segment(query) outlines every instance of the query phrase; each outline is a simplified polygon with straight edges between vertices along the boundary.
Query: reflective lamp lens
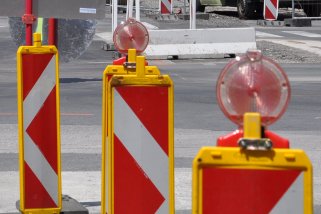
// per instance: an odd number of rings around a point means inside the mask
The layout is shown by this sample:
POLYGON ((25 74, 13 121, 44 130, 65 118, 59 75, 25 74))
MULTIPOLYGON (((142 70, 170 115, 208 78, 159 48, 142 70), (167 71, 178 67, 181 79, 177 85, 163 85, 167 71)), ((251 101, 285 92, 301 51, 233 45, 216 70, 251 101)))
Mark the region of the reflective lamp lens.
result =
POLYGON ((120 53, 127 54, 128 49, 136 49, 137 54, 138 53, 142 53, 146 48, 148 44, 149 40, 149 35, 147 30, 143 24, 139 22, 134 19, 131 18, 117 26, 113 35, 113 40, 115 47, 120 53))
POLYGON ((261 113, 262 125, 270 125, 280 118, 286 109, 289 101, 290 93, 290 85, 287 77, 283 69, 276 63, 272 60, 262 55, 260 51, 256 50, 251 50, 244 55, 236 58, 227 64, 223 69, 218 79, 216 91, 219 105, 224 114, 232 121, 238 125, 242 125, 244 112, 256 112, 261 113))

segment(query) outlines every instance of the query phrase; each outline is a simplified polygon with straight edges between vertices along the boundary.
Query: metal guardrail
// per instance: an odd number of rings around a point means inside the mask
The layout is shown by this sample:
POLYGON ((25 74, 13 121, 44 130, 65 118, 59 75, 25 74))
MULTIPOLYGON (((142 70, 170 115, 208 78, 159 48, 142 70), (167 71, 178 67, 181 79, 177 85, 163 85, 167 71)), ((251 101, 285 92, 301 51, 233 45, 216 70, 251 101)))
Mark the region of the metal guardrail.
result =
MULTIPOLYGON (((160 10, 160 0, 141 0, 140 3, 140 11, 158 13, 160 10)), ((182 13, 188 13, 189 8, 189 1, 187 0, 172 0, 173 4, 173 9, 181 8, 182 9, 182 13)), ((127 0, 118 0, 118 8, 125 9, 126 9, 127 5, 127 0)), ((112 0, 106 0, 106 4, 107 6, 111 6, 112 2, 112 0)), ((133 9, 135 10, 136 8, 134 7, 133 9)))
POLYGON ((321 15, 321 0, 306 0, 300 1, 296 0, 292 0, 292 19, 297 19, 316 20, 321 20, 320 13, 321 15), (306 17, 296 17, 295 14, 295 9, 298 8, 303 9, 306 15, 306 17))

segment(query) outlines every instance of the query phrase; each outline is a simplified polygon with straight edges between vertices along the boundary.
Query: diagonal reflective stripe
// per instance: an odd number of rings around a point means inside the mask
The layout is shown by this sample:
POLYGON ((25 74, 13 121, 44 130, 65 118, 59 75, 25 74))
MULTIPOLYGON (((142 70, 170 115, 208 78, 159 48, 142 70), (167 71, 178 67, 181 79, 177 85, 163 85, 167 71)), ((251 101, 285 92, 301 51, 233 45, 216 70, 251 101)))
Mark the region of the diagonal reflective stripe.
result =
POLYGON ((168 12, 171 12, 171 2, 168 0, 163 0, 161 1, 163 5, 167 8, 168 12))
POLYGON ((35 144, 26 131, 29 126, 32 122, 36 115, 39 111, 56 84, 56 59, 54 55, 49 63, 25 99, 23 103, 23 110, 24 142, 24 159, 33 172, 42 184, 54 202, 58 205, 58 177, 56 173, 52 168, 45 157, 40 150, 35 144))
POLYGON ((27 129, 30 124, 43 105, 45 101, 56 84, 56 60, 54 55, 51 60, 29 93, 25 99, 23 103, 23 117, 24 117, 23 121, 25 129, 27 129))
POLYGON ((270 11, 274 16, 275 20, 277 18, 278 10, 278 8, 277 10, 278 6, 276 7, 272 4, 271 0, 265 0, 265 5, 270 11))
POLYGON ((24 159, 25 161, 39 180, 57 206, 58 206, 58 177, 56 173, 43 155, 39 149, 34 143, 26 131, 24 133, 24 159))
POLYGON ((114 91, 114 132, 128 151, 151 180, 158 190, 163 196, 166 199, 160 208, 167 211, 161 213, 168 213, 169 207, 168 203, 169 197, 169 169, 168 171, 169 164, 168 157, 166 154, 155 140, 125 101, 115 89, 114 91))
POLYGON ((278 202, 275 207, 274 207, 270 213, 271 214, 282 214, 287 213, 296 214, 300 214, 304 213, 304 183, 303 181, 304 173, 301 172, 301 173, 296 179, 290 187, 278 202))
POLYGON ((156 213, 159 214, 164 214, 169 213, 169 206, 168 202, 170 202, 166 199, 164 202, 159 208, 156 213))

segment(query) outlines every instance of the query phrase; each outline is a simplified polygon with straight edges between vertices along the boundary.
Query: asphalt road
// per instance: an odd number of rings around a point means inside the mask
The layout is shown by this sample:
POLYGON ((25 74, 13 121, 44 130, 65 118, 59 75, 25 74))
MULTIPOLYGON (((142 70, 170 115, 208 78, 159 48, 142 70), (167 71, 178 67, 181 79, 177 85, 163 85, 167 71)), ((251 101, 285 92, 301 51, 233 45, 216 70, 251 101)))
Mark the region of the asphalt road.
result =
MULTIPOLYGON (((88 207, 92 213, 99 212, 100 197, 101 141, 101 111, 102 71, 112 60, 112 53, 101 50, 102 41, 96 38, 87 52, 77 60, 67 64, 61 64, 60 78, 61 100, 61 110, 63 178, 63 193, 70 195, 88 207)), ((225 118, 218 106, 215 95, 215 84, 220 71, 230 59, 203 59, 201 60, 160 60, 150 61, 150 64, 157 65, 163 73, 170 74, 175 84, 175 157, 176 207, 177 213, 190 213, 191 205, 191 161, 201 146, 214 145, 217 137, 235 130, 236 126, 225 118)), ((320 71, 321 63, 288 63, 280 65, 286 70, 290 80, 292 89, 292 95, 289 107, 285 114, 276 124, 269 127, 281 136, 289 138, 292 147, 304 149, 309 156, 314 166, 314 201, 315 213, 321 213, 321 161, 320 157, 321 147, 320 133, 321 127, 321 75, 320 71)), ((17 153, 17 117, 15 52, 17 48, 11 41, 5 18, 0 18, 0 143, 0 213, 15 212, 15 202, 19 199, 17 153)), ((99 23, 97 32, 102 32, 111 27, 107 21, 99 23)))

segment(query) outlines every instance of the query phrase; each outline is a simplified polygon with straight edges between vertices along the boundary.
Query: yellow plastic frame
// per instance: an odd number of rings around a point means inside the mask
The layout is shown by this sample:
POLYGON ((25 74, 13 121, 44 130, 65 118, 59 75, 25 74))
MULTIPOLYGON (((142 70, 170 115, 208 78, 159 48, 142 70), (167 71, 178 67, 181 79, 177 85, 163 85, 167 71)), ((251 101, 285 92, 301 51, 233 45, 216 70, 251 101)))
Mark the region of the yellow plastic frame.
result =
POLYGON ((289 169, 296 169, 304 171, 304 214, 312 214, 313 212, 312 167, 311 163, 304 151, 295 149, 275 149, 268 151, 256 151, 242 150, 239 148, 215 147, 202 147, 193 162, 193 167, 192 210, 192 214, 201 214, 203 201, 202 196, 203 185, 202 182, 203 167, 223 168, 246 169, 282 170, 289 169))
POLYGON ((61 168, 61 156, 60 151, 61 151, 60 128, 60 110, 59 77, 59 57, 57 48, 54 46, 41 46, 41 35, 35 32, 34 37, 34 41, 35 41, 33 46, 20 46, 17 52, 17 76, 18 116, 18 126, 19 148, 19 157, 20 191, 20 212, 28 214, 57 214, 61 212, 62 206, 61 168), (57 122, 56 120, 57 128, 57 153, 58 181, 58 208, 34 209, 25 209, 25 194, 24 165, 24 153, 23 116, 23 84, 22 55, 26 54, 54 54, 56 58, 56 106, 57 122))
POLYGON ((103 110, 102 119, 103 129, 102 133, 103 137, 102 160, 102 206, 101 213, 114 214, 114 208, 113 197, 114 193, 113 186, 114 180, 113 176, 114 172, 113 163, 113 141, 114 143, 113 134, 113 121, 114 121, 112 109, 113 109, 113 87, 118 86, 126 86, 124 85, 133 86, 168 86, 168 91, 169 113, 168 118, 169 124, 168 128, 169 136, 169 213, 175 213, 174 194, 174 120, 174 94, 173 83, 171 79, 168 75, 161 75, 160 72, 156 66, 145 66, 145 57, 139 55, 136 59, 136 69, 133 71, 126 71, 123 66, 108 66, 105 71, 103 78, 104 82, 103 89, 103 110), (106 185, 108 185, 108 208, 106 208, 106 185), (108 75, 112 74, 116 74, 108 81, 108 75), (124 75, 117 75, 120 71, 124 75), (108 184, 106 184, 106 177, 108 177, 108 184), (108 175, 107 173, 106 167, 108 167, 108 175), (106 133, 107 129, 108 124, 108 134, 106 133), (107 118, 111 118, 108 121, 107 118))

